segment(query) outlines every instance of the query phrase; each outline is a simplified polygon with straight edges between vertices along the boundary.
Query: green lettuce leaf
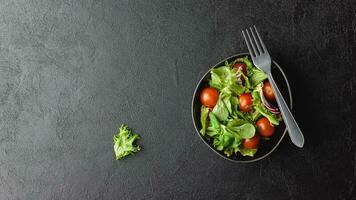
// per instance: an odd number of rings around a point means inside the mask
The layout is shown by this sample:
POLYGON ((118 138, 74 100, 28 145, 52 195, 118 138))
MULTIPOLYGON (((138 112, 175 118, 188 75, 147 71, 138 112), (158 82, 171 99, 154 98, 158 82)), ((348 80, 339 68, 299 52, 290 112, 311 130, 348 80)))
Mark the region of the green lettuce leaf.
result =
POLYGON ((209 113, 209 116, 211 124, 214 129, 219 129, 220 127, 220 123, 216 117, 213 113, 209 113))
MULTIPOLYGON (((245 63, 247 67, 247 71, 249 72, 252 68, 255 68, 253 64, 249 59, 248 56, 244 56, 246 57, 238 58, 233 62, 240 62, 245 63)), ((249 73, 248 74, 249 76, 249 73)))
MULTIPOLYGON (((243 78, 245 82, 245 85, 246 89, 252 89, 250 81, 248 77, 242 73, 241 74, 241 75, 243 78)), ((248 92, 248 90, 244 91, 247 92, 248 92)))
POLYGON ((249 60, 248 56, 244 56, 246 57, 236 59, 235 62, 242 62, 246 64, 248 73, 247 72, 247 77, 248 75, 249 79, 251 86, 255 86, 262 82, 263 81, 267 78, 267 75, 262 71, 255 67, 251 61, 249 60))
POLYGON ((257 119, 261 117, 261 112, 260 114, 259 110, 253 109, 255 110, 251 111, 250 115, 251 121, 255 122, 257 119))
POLYGON ((223 89, 221 93, 222 97, 221 97, 224 104, 230 115, 232 112, 232 107, 231 100, 232 96, 230 90, 229 91, 226 87, 226 89, 223 89))
POLYGON ((233 63, 229 63, 228 60, 224 60, 226 61, 224 62, 225 66, 231 68, 232 64, 233 63))
POLYGON ((237 118, 229 120, 226 125, 220 123, 218 119, 213 112, 209 112, 210 125, 207 129, 207 135, 212 139, 214 148, 220 151, 223 151, 224 154, 229 157, 234 153, 240 152, 240 145, 243 139, 245 139, 253 137, 255 133, 255 128, 252 124, 245 121, 241 119, 237 119, 237 118))
POLYGON ((139 134, 132 133, 130 129, 125 125, 121 125, 116 135, 113 136, 114 148, 114 152, 116 156, 116 159, 119 160, 127 156, 137 152, 141 150, 140 146, 134 144, 136 140, 140 138, 139 134))
POLYGON ((252 138, 255 134, 256 131, 254 125, 253 125, 250 123, 247 123, 243 124, 239 126, 230 126, 229 128, 237 134, 240 135, 238 136, 244 139, 252 138))
POLYGON ((200 133, 203 135, 205 135, 206 130, 207 126, 207 122, 208 124, 207 120, 209 112, 209 108, 204 106, 202 106, 201 108, 201 112, 200 121, 202 126, 202 130, 201 128, 200 133))
POLYGON ((210 86, 215 88, 221 90, 224 88, 227 81, 224 79, 227 77, 231 74, 230 69, 229 67, 219 67, 211 70, 211 81, 210 79, 209 84, 210 86))
POLYGON ((238 110, 238 100, 237 96, 231 96, 230 101, 232 109, 232 113, 235 113, 233 112, 238 110))
POLYGON ((237 152, 242 139, 237 133, 227 127, 223 125, 221 125, 221 128, 219 134, 214 138, 213 143, 214 148, 220 151, 223 151, 225 155, 229 157, 231 156, 233 152, 237 152))
POLYGON ((263 104, 260 98, 260 90, 262 90, 262 84, 258 85, 254 91, 252 92, 253 100, 254 107, 256 111, 265 117, 269 120, 271 124, 275 125, 279 125, 279 123, 282 119, 281 117, 274 114, 269 111, 263 104))
POLYGON ((218 67, 211 70, 211 79, 208 84, 212 87, 217 89, 221 91, 222 89, 226 88, 234 94, 241 94, 245 92, 246 88, 239 83, 239 79, 238 78, 241 74, 241 72, 236 69, 229 66, 221 66, 223 67, 218 67))
POLYGON ((257 149, 249 149, 241 148, 243 149, 239 149, 239 152, 242 154, 240 155, 247 156, 253 157, 254 155, 257 151, 257 149))
POLYGON ((227 124, 227 127, 241 126, 242 125, 248 122, 242 119, 236 118, 233 119, 229 120, 227 124))
POLYGON ((222 89, 224 90, 221 90, 218 101, 214 108, 212 112, 213 112, 218 119, 223 122, 228 120, 229 116, 232 112, 232 107, 230 99, 231 99, 231 91, 226 88, 222 89))
POLYGON ((247 113, 241 112, 238 107, 239 107, 238 102, 238 98, 235 96, 231 96, 230 100, 232 109, 231 117, 234 119, 243 119, 245 121, 250 121, 249 116, 249 114, 247 113))
POLYGON ((216 135, 220 133, 220 125, 221 125, 219 121, 215 115, 214 113, 210 112, 209 115, 210 122, 210 126, 207 129, 207 133, 210 137, 214 137, 216 135))
POLYGON ((229 113, 228 109, 227 109, 223 100, 219 97, 218 101, 213 110, 212 113, 214 113, 217 118, 221 121, 226 121, 228 119, 229 113))
POLYGON ((267 79, 267 75, 262 71, 256 68, 252 68, 250 72, 251 72, 250 81, 252 85, 252 86, 256 86, 266 79, 267 79))

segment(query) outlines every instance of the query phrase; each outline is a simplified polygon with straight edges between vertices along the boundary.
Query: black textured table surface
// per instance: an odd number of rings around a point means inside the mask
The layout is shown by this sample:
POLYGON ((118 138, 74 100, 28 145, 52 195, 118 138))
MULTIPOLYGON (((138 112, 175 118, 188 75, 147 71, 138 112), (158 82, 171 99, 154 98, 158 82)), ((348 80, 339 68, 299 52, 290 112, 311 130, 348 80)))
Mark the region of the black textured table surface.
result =
POLYGON ((57 1, 9 1, 0 2, 0 199, 22 200, 63 199, 308 199, 351 199, 355 196, 356 158, 355 130, 356 118, 355 98, 356 94, 356 5, 355 1, 240 1, 118 1, 114 0, 96 1, 61 0, 57 1), (254 24, 259 28, 271 55, 284 69, 291 83, 294 101, 293 111, 305 135, 306 143, 303 149, 295 148, 287 136, 277 150, 264 160, 250 164, 234 164, 219 157, 207 147, 196 134, 192 124, 190 105, 195 85, 208 68, 223 58, 236 53, 247 51, 240 30, 254 24), (141 152, 122 161, 115 161, 113 150, 112 137, 121 123, 126 123, 143 138, 139 141, 143 148, 141 152))

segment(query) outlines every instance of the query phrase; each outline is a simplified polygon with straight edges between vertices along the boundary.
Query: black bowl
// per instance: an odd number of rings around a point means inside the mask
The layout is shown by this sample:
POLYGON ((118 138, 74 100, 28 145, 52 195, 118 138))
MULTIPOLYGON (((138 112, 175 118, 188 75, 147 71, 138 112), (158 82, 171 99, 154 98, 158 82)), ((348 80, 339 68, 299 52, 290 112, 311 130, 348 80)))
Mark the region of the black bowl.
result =
MULTIPOLYGON (((287 132, 285 124, 282 121, 276 128, 274 135, 270 137, 270 140, 261 140, 261 144, 256 154, 252 157, 247 156, 243 156, 238 153, 230 157, 225 156, 222 152, 215 149, 211 146, 210 142, 199 133, 200 128, 201 130, 200 115, 201 105, 199 97, 202 89, 208 86, 208 81, 210 78, 210 73, 211 69, 224 65, 225 60, 232 61, 239 57, 250 55, 247 53, 242 53, 234 55, 223 60, 215 65, 202 77, 197 86, 195 90, 192 102, 192 117, 195 128, 197 133, 204 143, 211 149, 216 153, 222 157, 228 160, 239 163, 247 163, 257 161, 262 159, 266 157, 274 151, 282 140, 287 132)), ((278 86, 284 98, 290 109, 292 109, 292 99, 290 87, 287 78, 282 69, 275 61, 272 61, 272 72, 274 79, 278 86)))

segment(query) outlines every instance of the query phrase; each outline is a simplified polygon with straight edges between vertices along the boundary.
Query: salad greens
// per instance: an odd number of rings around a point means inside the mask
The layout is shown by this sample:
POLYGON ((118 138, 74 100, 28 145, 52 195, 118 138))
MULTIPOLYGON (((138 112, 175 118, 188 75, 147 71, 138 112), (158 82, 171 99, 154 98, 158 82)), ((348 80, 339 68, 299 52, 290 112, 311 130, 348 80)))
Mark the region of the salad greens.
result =
POLYGON ((229 63, 225 61, 225 66, 224 66, 217 68, 211 70, 211 79, 209 83, 210 86, 219 90, 223 90, 224 89, 229 92, 231 92, 235 94, 241 94, 245 92, 245 88, 242 86, 237 82, 237 78, 241 73, 236 69, 232 69, 229 63))
POLYGON ((262 84, 258 84, 255 90, 252 92, 253 100, 255 107, 256 111, 268 119, 271 123, 271 124, 275 125, 279 125, 279 121, 281 121, 281 117, 276 115, 276 114, 269 112, 268 110, 263 104, 260 97, 260 93, 262 89, 262 84))
POLYGON ((263 101, 260 96, 262 91, 263 81, 267 78, 266 74, 254 66, 247 56, 235 59, 233 62, 225 61, 224 65, 210 70, 211 78, 209 81, 209 86, 218 90, 219 94, 218 100, 212 109, 202 105, 200 118, 202 127, 200 131, 201 135, 207 139, 215 149, 222 152, 228 157, 238 153, 244 156, 253 156, 257 152, 257 148, 245 148, 242 144, 245 139, 253 138, 257 133, 256 121, 262 117, 266 117, 272 125, 278 125, 281 120, 281 117, 271 112, 264 105, 263 101), (242 111, 239 107, 239 97, 246 93, 252 96, 252 102, 253 108, 248 112, 242 111), (243 73, 241 69, 234 67, 234 63, 244 63, 247 69, 247 73, 243 73))
POLYGON ((113 136, 114 147, 114 151, 116 156, 116 160, 119 160, 127 156, 137 152, 141 150, 140 146, 134 144, 136 140, 140 138, 141 137, 137 134, 133 133, 132 132, 127 126, 128 125, 121 125, 116 135, 113 136))
POLYGON ((242 62, 246 64, 248 72, 248 74, 247 74, 250 80, 250 83, 253 85, 251 86, 256 86, 267 78, 267 75, 262 71, 253 66, 252 62, 251 62, 247 56, 246 57, 238 58, 234 61, 237 62, 242 62))

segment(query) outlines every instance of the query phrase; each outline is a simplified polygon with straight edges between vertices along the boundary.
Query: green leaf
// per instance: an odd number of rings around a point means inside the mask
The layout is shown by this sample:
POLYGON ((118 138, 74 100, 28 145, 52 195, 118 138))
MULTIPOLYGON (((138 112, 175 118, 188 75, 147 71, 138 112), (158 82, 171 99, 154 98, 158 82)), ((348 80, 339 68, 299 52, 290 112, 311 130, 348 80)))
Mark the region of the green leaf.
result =
POLYGON ((242 73, 241 72, 241 76, 244 78, 246 89, 247 89, 246 92, 249 92, 249 90, 247 90, 252 88, 248 77, 242 73))
POLYGON ((257 110, 255 109, 250 113, 251 119, 253 122, 257 120, 259 117, 260 119, 261 113, 257 110))
POLYGON ((247 77, 249 77, 249 83, 252 85, 250 86, 255 86, 257 85, 267 78, 267 75, 262 71, 255 67, 248 57, 248 56, 245 57, 236 59, 235 62, 242 62, 246 64, 248 73, 247 72, 247 77))
POLYGON ((242 138, 238 136, 235 132, 231 130, 227 127, 223 125, 220 125, 221 127, 219 135, 216 135, 214 139, 213 144, 214 148, 220 151, 224 150, 223 153, 229 157, 233 154, 232 153, 236 151, 236 147, 237 149, 241 143, 242 138))
POLYGON ((275 125, 279 125, 279 123, 282 119, 281 117, 274 114, 269 111, 263 104, 260 98, 260 90, 262 90, 262 84, 258 85, 254 91, 252 92, 253 100, 254 107, 256 111, 265 117, 269 120, 271 124, 275 125))
POLYGON ((235 118, 231 120, 227 123, 227 127, 231 127, 240 126, 248 122, 245 121, 245 120, 237 118, 235 118))
POLYGON ((231 64, 227 61, 229 60, 225 60, 225 63, 224 61, 225 66, 230 68, 231 66, 231 64))
POLYGON ((238 98, 235 96, 231 96, 230 99, 230 101, 232 108, 233 111, 238 110, 238 98))
POLYGON ((211 125, 212 128, 218 131, 220 130, 220 123, 216 117, 214 113, 210 112, 209 115, 209 117, 211 125))
POLYGON ((247 156, 253 157, 254 155, 257 151, 257 149, 248 149, 242 148, 244 149, 239 149, 239 152, 242 154, 240 155, 247 156))
POLYGON ((220 130, 218 129, 216 129, 210 126, 210 127, 207 128, 206 133, 207 136, 214 137, 219 134, 220 130))
POLYGON ((230 68, 226 67, 219 67, 211 70, 211 81, 210 79, 209 84, 210 86, 215 88, 221 90, 226 86, 226 77, 228 77, 230 73, 231 75, 230 68))
POLYGON ((224 147, 229 147, 233 141, 234 140, 234 136, 229 132, 225 131, 222 135, 219 136, 221 143, 224 147))
POLYGON ((222 66, 223 67, 218 67, 211 70, 211 80, 209 81, 209 85, 219 90, 226 88, 234 94, 240 94, 244 93, 245 89, 245 87, 240 84, 238 79, 238 75, 242 73, 236 69, 231 69, 230 67, 222 66))
POLYGON ((271 124, 275 125, 279 125, 279 121, 281 121, 281 117, 278 116, 270 112, 262 105, 256 105, 256 110, 259 112, 270 121, 271 124))
POLYGON ((262 71, 256 68, 252 68, 251 71, 250 81, 253 87, 254 86, 255 86, 259 84, 267 78, 267 75, 262 71))
POLYGON ((232 112, 231 107, 230 99, 231 95, 227 93, 223 92, 224 90, 220 93, 218 101, 213 110, 212 113, 214 113, 217 118, 221 121, 227 121, 230 113, 232 112))
POLYGON ((121 125, 116 135, 113 136, 114 148, 114 152, 116 156, 116 159, 119 160, 127 156, 139 151, 141 149, 140 146, 134 144, 136 140, 140 138, 139 134, 132 133, 130 129, 125 125, 121 125))
POLYGON ((234 61, 236 62, 240 62, 245 63, 247 67, 247 71, 250 71, 253 67, 254 69, 254 67, 253 63, 249 60, 248 56, 246 56, 242 58, 238 58, 234 61))
POLYGON ((238 126, 234 126, 228 127, 232 130, 242 138, 245 139, 252 138, 255 134, 256 131, 254 126, 250 123, 245 123, 245 124, 238 126))
POLYGON ((236 110, 235 113, 237 117, 242 119, 246 121, 250 121, 250 118, 248 113, 243 112, 239 110, 236 110))
POLYGON ((230 115, 232 112, 232 102, 231 104, 232 93, 228 88, 224 88, 221 92, 221 94, 220 92, 221 98, 222 100, 225 105, 225 106, 229 112, 230 115))
POLYGON ((227 86, 233 93, 239 95, 239 94, 243 94, 245 91, 246 90, 245 87, 242 86, 237 83, 232 83, 228 86, 227 86))
POLYGON ((220 137, 215 137, 213 141, 213 145, 215 148, 216 149, 220 151, 222 151, 224 148, 223 144, 222 146, 220 139, 219 141, 220 137))
POLYGON ((201 112, 200 121, 202 126, 202 130, 201 128, 200 132, 203 136, 204 135, 205 135, 206 130, 207 126, 207 120, 209 113, 209 108, 208 108, 204 106, 202 106, 201 108, 201 112))

